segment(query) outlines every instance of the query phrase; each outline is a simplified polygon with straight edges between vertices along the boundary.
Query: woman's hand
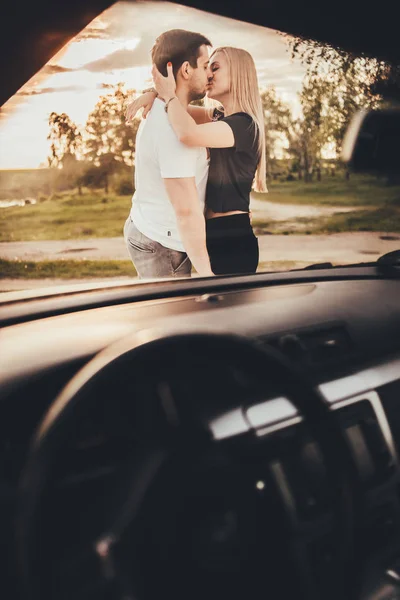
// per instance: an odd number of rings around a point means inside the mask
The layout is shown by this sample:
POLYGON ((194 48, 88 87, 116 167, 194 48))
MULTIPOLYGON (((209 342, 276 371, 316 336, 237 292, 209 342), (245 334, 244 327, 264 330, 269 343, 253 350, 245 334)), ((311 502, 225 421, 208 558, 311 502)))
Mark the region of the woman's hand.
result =
POLYGON ((169 62, 167 65, 167 77, 164 77, 158 70, 154 63, 152 69, 152 74, 155 87, 159 97, 167 101, 175 96, 176 88, 176 82, 173 73, 172 63, 169 62))
POLYGON ((144 119, 152 108, 156 95, 154 92, 150 91, 142 94, 131 103, 128 106, 125 113, 126 123, 128 125, 130 125, 137 112, 142 108, 144 108, 142 116, 144 119))

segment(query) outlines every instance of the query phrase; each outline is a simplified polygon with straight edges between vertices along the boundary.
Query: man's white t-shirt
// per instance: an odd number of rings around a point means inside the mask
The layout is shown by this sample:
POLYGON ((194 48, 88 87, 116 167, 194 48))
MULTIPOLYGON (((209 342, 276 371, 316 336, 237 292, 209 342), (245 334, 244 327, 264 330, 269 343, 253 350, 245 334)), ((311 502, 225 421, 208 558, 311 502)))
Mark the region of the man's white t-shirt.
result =
POLYGON ((202 210, 204 205, 209 162, 206 148, 188 147, 179 141, 169 122, 164 102, 156 98, 151 111, 141 123, 139 127, 136 139, 135 180, 135 192, 132 199, 131 218, 138 230, 144 235, 168 248, 185 252, 178 230, 175 211, 169 199, 163 180, 165 178, 187 178, 194 177, 202 210))

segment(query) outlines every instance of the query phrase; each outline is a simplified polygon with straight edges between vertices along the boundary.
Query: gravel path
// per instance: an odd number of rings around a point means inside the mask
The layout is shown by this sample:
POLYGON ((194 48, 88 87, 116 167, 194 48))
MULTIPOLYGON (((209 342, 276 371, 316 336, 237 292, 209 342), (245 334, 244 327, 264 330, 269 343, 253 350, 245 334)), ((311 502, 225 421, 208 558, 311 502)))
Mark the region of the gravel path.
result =
POLYGON ((341 206, 332 206, 280 204, 258 199, 251 197, 250 205, 254 217, 267 220, 280 221, 291 221, 297 218, 309 218, 314 219, 320 217, 324 217, 331 216, 338 213, 346 213, 359 210, 365 207, 341 206))
MULTIPOLYGON (((326 235, 311 236, 299 235, 259 235, 260 255, 260 263, 278 262, 275 267, 285 269, 312 263, 325 262, 341 264, 371 261, 376 260, 380 255, 400 248, 400 235, 381 232, 354 232, 326 235)), ((87 259, 93 260, 116 259, 126 260, 128 257, 123 238, 98 238, 100 239, 55 241, 0 243, 0 258, 26 260, 87 259)), ((36 280, 32 279, 22 280, 0 279, 0 291, 26 289, 71 283, 85 283, 86 280, 36 280)), ((112 281, 111 277, 103 281, 112 281)), ((267 265, 268 270, 272 266, 267 265)))
MULTIPOLYGON (((388 234, 384 232, 353 232, 319 235, 259 235, 260 253, 260 262, 271 261, 298 261, 303 262, 330 261, 336 263, 348 263, 372 260, 382 254, 400 248, 400 234, 388 234)), ((36 261, 47 260, 78 259, 101 260, 129 260, 123 237, 91 239, 17 242, 10 242, 0 243, 0 258, 12 260, 14 259, 36 261)))

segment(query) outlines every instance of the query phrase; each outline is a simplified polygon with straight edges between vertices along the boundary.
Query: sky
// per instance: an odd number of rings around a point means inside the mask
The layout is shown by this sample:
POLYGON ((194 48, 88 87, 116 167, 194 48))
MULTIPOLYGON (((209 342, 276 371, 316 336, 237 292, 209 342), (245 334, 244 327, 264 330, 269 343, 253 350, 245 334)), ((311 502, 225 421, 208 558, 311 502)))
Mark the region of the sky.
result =
POLYGON ((51 112, 66 112, 75 123, 83 126, 100 96, 107 92, 107 85, 123 82, 128 89, 142 89, 150 85, 150 50, 157 36, 164 31, 175 28, 197 31, 209 38, 214 47, 222 45, 232 45, 246 49, 254 58, 261 88, 274 86, 279 97, 290 104, 295 114, 299 112, 298 94, 306 69, 300 62, 291 60, 288 44, 276 30, 238 21, 185 6, 168 2, 161 3, 144 0, 137 2, 118 2, 102 13, 64 47, 0 109, 0 169, 35 168, 46 165, 46 159, 49 153, 48 130, 48 119, 51 112))

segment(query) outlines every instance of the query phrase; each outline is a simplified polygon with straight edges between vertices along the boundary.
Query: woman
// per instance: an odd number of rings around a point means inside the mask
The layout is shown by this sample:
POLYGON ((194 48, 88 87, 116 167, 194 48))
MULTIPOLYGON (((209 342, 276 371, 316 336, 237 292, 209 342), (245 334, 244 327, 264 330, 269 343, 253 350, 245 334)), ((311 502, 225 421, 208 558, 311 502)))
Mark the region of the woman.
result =
MULTIPOLYGON (((206 195, 206 207, 205 211, 207 244, 212 270, 216 275, 225 274, 254 273, 257 269, 259 257, 258 241, 252 229, 250 218, 250 194, 253 183, 256 191, 266 191, 265 176, 265 138, 263 113, 254 61, 248 51, 230 47, 222 47, 215 50, 210 58, 211 79, 207 92, 208 98, 215 100, 223 107, 223 113, 200 107, 189 106, 187 111, 175 97, 175 83, 171 65, 167 66, 168 77, 163 77, 154 65, 152 72, 157 94, 165 100, 169 120, 179 139, 186 145, 209 148, 210 164, 206 195)), ((140 107, 144 106, 146 115, 156 95, 150 92, 140 97, 128 107, 127 118, 131 118, 140 107)))

